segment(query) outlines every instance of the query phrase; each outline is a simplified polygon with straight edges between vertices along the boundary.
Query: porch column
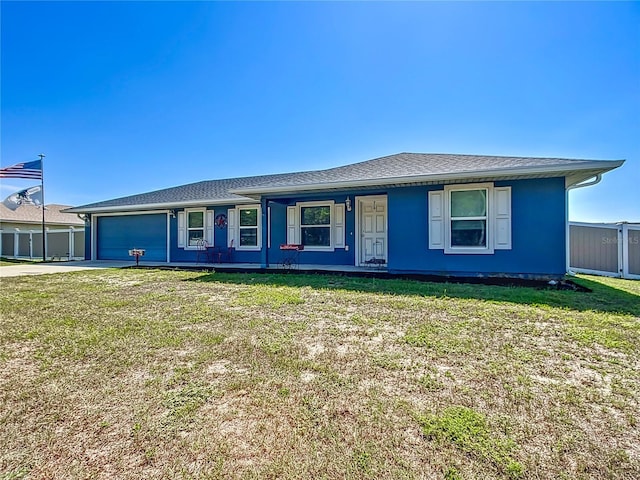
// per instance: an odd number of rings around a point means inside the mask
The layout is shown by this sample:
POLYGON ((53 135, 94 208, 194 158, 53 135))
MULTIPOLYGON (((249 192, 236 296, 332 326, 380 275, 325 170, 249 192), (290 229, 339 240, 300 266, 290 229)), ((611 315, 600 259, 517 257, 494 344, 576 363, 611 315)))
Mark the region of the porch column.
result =
MULTIPOLYGON (((91 227, 90 242, 91 240, 90 249, 90 260, 97 260, 97 234, 96 236, 97 228, 97 220, 96 222, 97 217, 91 214, 91 227)), ((86 258, 86 253, 85 256, 86 258)))
POLYGON ((268 237, 269 230, 268 225, 268 202, 263 196, 261 199, 261 223, 262 237, 261 260, 261 268, 267 268, 269 264, 268 251, 269 238, 268 237))
MULTIPOLYGON (((172 211, 168 211, 167 212, 167 221, 166 226, 167 224, 166 234, 167 238, 166 245, 166 263, 170 263, 171 259, 171 253, 170 255, 171 247, 171 240, 170 242, 171 234, 171 218, 173 214, 172 211)), ((176 211, 174 210, 173 210, 174 213, 176 211)))

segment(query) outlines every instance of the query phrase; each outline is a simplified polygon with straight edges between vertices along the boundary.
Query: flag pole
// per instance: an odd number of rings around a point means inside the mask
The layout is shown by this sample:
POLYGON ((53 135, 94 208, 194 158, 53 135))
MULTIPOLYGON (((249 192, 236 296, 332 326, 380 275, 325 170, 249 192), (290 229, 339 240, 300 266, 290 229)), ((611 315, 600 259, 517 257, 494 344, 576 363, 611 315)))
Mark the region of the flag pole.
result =
POLYGON ((45 229, 45 208, 44 185, 44 163, 43 159, 45 158, 45 154, 39 154, 40 159, 41 163, 41 183, 42 205, 42 242, 43 258, 43 262, 46 262, 46 241, 45 234, 46 236, 45 229))

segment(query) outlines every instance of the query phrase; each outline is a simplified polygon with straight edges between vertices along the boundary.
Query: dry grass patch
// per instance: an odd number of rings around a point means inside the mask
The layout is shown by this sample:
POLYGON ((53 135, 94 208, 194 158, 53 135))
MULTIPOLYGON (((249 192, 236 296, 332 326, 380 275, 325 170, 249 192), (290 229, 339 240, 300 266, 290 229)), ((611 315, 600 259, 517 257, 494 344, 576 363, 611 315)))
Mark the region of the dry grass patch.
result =
POLYGON ((640 405, 640 283, 584 276, 580 281, 595 291, 591 293, 320 276, 212 274, 142 270, 116 270, 18 278, 4 283, 0 296, 0 478, 465 478, 536 478, 630 479, 640 477, 640 405))

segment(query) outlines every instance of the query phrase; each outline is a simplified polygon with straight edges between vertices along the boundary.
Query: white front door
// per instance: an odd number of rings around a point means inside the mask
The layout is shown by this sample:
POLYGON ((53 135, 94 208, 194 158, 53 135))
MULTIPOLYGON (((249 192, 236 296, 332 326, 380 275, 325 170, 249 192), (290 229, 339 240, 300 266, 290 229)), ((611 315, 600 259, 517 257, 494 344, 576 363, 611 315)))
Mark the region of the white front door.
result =
POLYGON ((367 265, 376 265, 381 266, 387 264, 387 196, 370 196, 368 197, 359 197, 357 206, 358 208, 359 232, 360 236, 358 258, 358 264, 362 266, 367 265))

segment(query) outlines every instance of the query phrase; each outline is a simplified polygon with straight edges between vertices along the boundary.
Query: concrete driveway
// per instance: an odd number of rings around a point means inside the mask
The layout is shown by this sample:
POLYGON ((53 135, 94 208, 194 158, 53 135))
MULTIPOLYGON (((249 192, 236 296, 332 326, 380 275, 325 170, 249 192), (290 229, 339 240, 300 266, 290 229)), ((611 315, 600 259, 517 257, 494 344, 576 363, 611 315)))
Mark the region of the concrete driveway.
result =
POLYGON ((70 272, 95 269, 120 268, 135 265, 135 262, 115 261, 71 261, 67 262, 36 263, 32 264, 19 264, 8 266, 0 266, 0 278, 21 276, 28 275, 37 275, 70 272))

